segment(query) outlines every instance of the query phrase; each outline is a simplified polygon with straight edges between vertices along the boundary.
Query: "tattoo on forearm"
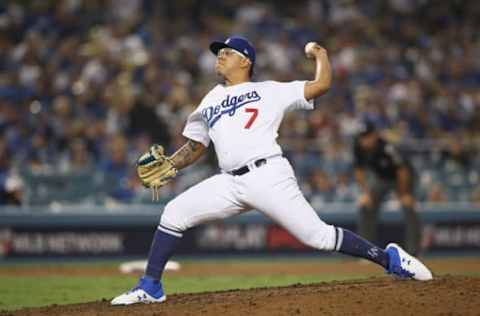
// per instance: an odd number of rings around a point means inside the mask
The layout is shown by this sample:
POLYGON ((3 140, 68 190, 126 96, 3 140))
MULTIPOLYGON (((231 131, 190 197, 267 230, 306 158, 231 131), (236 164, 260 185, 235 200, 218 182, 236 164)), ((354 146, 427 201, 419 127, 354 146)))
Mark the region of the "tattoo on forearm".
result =
POLYGON ((177 169, 181 169, 191 164, 199 158, 203 154, 205 147, 200 143, 190 140, 173 154, 170 158, 173 160, 174 164, 177 169))

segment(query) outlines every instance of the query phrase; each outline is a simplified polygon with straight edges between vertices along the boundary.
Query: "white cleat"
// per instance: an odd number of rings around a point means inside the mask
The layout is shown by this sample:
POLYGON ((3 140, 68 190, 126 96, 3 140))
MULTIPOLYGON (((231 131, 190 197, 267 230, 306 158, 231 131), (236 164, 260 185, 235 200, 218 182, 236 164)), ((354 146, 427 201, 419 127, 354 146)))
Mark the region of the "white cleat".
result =
POLYGON ((430 270, 421 262, 416 258, 412 256, 405 251, 398 245, 394 243, 389 243, 385 250, 389 256, 389 266, 387 272, 396 276, 402 279, 411 279, 423 281, 431 280, 433 278, 430 270))
POLYGON ((140 303, 147 304, 164 302, 166 300, 166 296, 164 295, 161 283, 157 282, 153 282, 142 278, 137 286, 131 290, 116 297, 111 301, 111 305, 128 305, 140 303))

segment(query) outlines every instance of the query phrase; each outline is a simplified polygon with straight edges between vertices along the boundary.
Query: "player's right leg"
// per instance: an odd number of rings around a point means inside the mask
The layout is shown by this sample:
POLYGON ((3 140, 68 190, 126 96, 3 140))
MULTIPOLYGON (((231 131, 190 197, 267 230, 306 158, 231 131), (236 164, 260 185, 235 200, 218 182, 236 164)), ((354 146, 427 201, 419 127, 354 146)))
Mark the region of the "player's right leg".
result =
POLYGON ((112 300, 111 305, 128 305, 138 303, 152 303, 163 302, 166 298, 160 281, 165 265, 174 252, 176 246, 182 236, 184 231, 199 224, 212 220, 226 218, 247 210, 238 200, 236 196, 238 192, 233 177, 226 174, 220 174, 207 179, 184 192, 167 204, 161 217, 159 225, 153 239, 149 254, 147 266, 144 276, 140 280, 136 287, 112 300))
POLYGON ((320 250, 337 251, 352 256, 364 258, 380 265, 389 272, 401 277, 423 280, 431 279, 431 273, 421 262, 408 254, 395 244, 390 244, 385 251, 354 233, 348 230, 327 224, 321 220, 299 190, 293 171, 286 160, 276 160, 247 174, 244 179, 248 186, 247 202, 255 208, 264 213, 285 228, 298 239, 307 245, 320 250))

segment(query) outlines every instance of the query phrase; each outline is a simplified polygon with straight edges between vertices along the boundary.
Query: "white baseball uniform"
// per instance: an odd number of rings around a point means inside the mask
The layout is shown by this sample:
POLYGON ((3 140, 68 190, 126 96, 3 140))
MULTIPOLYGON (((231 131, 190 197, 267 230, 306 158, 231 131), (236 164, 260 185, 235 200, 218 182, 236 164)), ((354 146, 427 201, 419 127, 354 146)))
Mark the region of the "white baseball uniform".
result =
POLYGON ((306 200, 299 189, 293 170, 288 160, 282 157, 282 150, 276 141, 279 127, 285 112, 296 109, 313 109, 313 102, 308 102, 304 96, 305 81, 296 81, 284 83, 272 81, 263 82, 247 82, 231 86, 218 85, 205 96, 199 106, 189 117, 183 135, 208 147, 211 140, 214 144, 221 172, 197 184, 181 194, 166 205, 158 228, 163 231, 180 237, 185 230, 207 221, 226 218, 253 209, 260 211, 285 228, 299 240, 312 247, 325 250, 334 250, 340 246, 334 227, 323 222, 306 200), (234 175, 230 173, 241 168, 243 175, 234 175))

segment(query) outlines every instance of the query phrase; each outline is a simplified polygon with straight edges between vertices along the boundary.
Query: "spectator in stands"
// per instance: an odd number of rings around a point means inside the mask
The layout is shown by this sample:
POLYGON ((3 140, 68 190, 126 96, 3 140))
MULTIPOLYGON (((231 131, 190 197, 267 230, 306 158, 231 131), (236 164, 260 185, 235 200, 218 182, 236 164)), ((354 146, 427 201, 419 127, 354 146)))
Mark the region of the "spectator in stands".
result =
POLYGON ((439 177, 444 185, 447 185, 449 198, 451 200, 461 200, 468 201, 471 194, 470 190, 479 182, 471 180, 476 180, 470 175, 475 171, 471 169, 472 161, 471 154, 464 145, 462 140, 450 138, 446 146, 440 153, 440 159, 436 167, 439 177))
POLYGON ((444 187, 438 183, 434 183, 431 187, 427 194, 426 202, 437 203, 444 203, 449 201, 448 195, 445 191, 444 187))
POLYGON ((0 139, 0 205, 4 204, 15 205, 20 205, 22 201, 23 189, 23 183, 21 179, 17 174, 14 169, 11 168, 11 164, 9 160, 10 153, 8 151, 3 135, 0 139))
POLYGON ((128 148, 127 139, 122 135, 114 135, 109 140, 108 151, 106 155, 106 160, 101 164, 100 171, 104 173, 105 177, 105 184, 108 195, 114 202, 121 202, 128 203, 134 196, 134 189, 137 182, 135 171, 128 159, 128 148))
POLYGON ((476 188, 472 193, 471 197, 471 201, 475 206, 480 207, 480 188, 476 188))
POLYGON ((334 198, 336 202, 354 202, 357 195, 358 195, 351 179, 352 175, 350 172, 343 171, 336 174, 335 193, 335 198, 334 198))
POLYGON ((334 195, 335 191, 334 184, 327 173, 324 171, 319 169, 315 169, 309 179, 310 186, 309 195, 311 204, 314 208, 318 209, 327 203, 334 202, 334 195))
MULTIPOLYGON (((206 3, 144 0, 122 1, 120 5, 114 1, 0 1, 0 127, 5 129, 5 140, 12 156, 10 161, 24 161, 37 171, 56 170, 60 159, 66 166, 73 157, 65 153, 74 139, 83 139, 91 156, 91 163, 100 168, 106 159, 104 149, 111 134, 123 134, 130 145, 141 135, 153 136, 168 145, 175 142, 171 135, 184 125, 185 116, 210 87, 211 80, 214 58, 204 47, 210 38, 224 34, 240 33, 265 46, 256 64, 258 81, 264 78, 283 80, 310 75, 309 61, 298 57, 302 52, 297 48, 311 40, 325 39, 324 45, 329 48, 335 77, 334 84, 323 102, 312 116, 296 113, 285 120, 285 128, 279 132, 285 144, 294 144, 301 139, 309 155, 299 154, 296 169, 307 176, 312 168, 310 154, 317 155, 318 149, 335 145, 327 139, 340 136, 342 142, 349 141, 355 117, 368 116, 396 136, 399 142, 410 143, 414 140, 437 140, 446 136, 474 141, 480 137, 480 64, 477 57, 480 47, 475 30, 479 28, 480 15, 476 1, 348 1, 344 3, 329 1, 290 2, 280 7, 271 1, 245 3, 211 0, 206 3), (195 11, 194 18, 183 13, 195 11), (317 28, 320 19, 325 27, 317 28), (335 109, 325 113, 324 108, 335 109)), ((293 155, 296 149, 286 147, 286 155, 293 155)), ((454 198, 466 199, 462 193, 454 198)), ((309 179, 302 177, 305 186, 309 179)))
POLYGON ((316 166, 317 168, 319 163, 318 154, 308 149, 304 141, 299 140, 291 145, 294 149, 288 153, 289 157, 292 162, 292 165, 296 167, 297 172, 298 176, 302 179, 307 179, 309 175, 311 175, 316 166))
POLYGON ((465 148, 464 144, 461 140, 453 138, 449 138, 447 146, 441 151, 441 159, 440 164, 444 166, 444 168, 449 169, 451 168, 454 169, 468 170, 471 163, 471 159, 470 152, 465 148))
POLYGON ((76 138, 71 141, 68 147, 67 151, 61 158, 59 164, 59 168, 61 172, 70 173, 92 172, 92 169, 94 166, 91 153, 88 151, 87 144, 84 139, 80 138, 76 138))

